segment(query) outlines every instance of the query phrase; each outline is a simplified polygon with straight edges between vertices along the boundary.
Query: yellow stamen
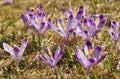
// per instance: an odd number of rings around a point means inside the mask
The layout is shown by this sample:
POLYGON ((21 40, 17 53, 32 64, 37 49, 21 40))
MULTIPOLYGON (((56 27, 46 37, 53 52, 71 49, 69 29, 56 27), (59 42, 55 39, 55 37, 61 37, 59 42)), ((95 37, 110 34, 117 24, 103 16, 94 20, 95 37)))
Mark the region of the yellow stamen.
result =
POLYGON ((49 54, 51 58, 53 55, 53 54, 50 50, 49 54))
POLYGON ((91 48, 88 52, 88 56, 91 56, 93 52, 93 50, 91 48))
POLYGON ((83 26, 83 29, 86 30, 88 29, 87 26, 83 26))
POLYGON ((66 32, 66 28, 67 24, 65 23, 63 24, 64 30, 65 34, 66 32))
POLYGON ((98 17, 95 21, 96 25, 98 25, 99 21, 98 17))
POLYGON ((65 27, 68 25, 65 23, 62 25, 65 27))
POLYGON ((77 7, 75 5, 74 10, 74 16, 76 16, 77 12, 77 7))
POLYGON ((118 35, 119 29, 119 27, 116 27, 115 30, 115 31, 118 35))
POLYGON ((39 22, 41 23, 43 19, 42 18, 38 18, 39 22))
POLYGON ((67 32, 65 28, 64 32, 66 33, 67 32))
POLYGON ((39 11, 39 8, 36 8, 31 11, 34 15, 35 14, 39 11))

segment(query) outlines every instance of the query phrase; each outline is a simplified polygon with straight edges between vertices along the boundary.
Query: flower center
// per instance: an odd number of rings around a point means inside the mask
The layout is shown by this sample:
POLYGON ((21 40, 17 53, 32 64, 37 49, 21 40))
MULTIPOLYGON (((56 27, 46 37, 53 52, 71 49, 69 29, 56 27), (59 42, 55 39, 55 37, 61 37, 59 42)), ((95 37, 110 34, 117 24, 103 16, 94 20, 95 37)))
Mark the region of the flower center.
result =
POLYGON ((39 8, 34 8, 36 9, 32 9, 31 11, 34 15, 35 14, 39 11, 39 8))
POLYGON ((65 34, 66 32, 66 28, 67 24, 65 23, 63 24, 64 30, 65 34))
POLYGON ((119 31, 119 27, 116 27, 115 30, 115 31, 118 35, 119 31))
POLYGON ((88 56, 91 56, 93 52, 93 50, 91 48, 88 52, 88 56))
POLYGON ((38 18, 39 22, 41 23, 43 19, 42 18, 38 18))
POLYGON ((74 10, 74 18, 77 14, 77 7, 75 5, 74 10))
POLYGON ((99 21, 98 17, 95 21, 96 25, 98 25, 99 21))
POLYGON ((83 29, 86 30, 88 29, 87 26, 83 26, 83 29))
POLYGON ((49 55, 51 58, 53 55, 53 54, 50 50, 49 55))

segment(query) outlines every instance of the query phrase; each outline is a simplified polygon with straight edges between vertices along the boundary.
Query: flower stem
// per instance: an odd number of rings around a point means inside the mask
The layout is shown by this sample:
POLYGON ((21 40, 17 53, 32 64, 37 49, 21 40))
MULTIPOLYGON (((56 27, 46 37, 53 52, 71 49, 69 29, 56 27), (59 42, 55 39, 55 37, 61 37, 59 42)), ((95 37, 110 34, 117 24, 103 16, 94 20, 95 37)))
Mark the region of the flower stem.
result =
POLYGON ((59 77, 56 67, 54 67, 54 71, 56 75, 56 79, 59 79, 59 77))
POLYGON ((118 48, 118 43, 115 43, 115 51, 117 54, 118 48))
POLYGON ((20 61, 16 60, 16 69, 17 75, 17 79, 19 79, 19 70, 20 72, 19 66, 19 62, 20 61))

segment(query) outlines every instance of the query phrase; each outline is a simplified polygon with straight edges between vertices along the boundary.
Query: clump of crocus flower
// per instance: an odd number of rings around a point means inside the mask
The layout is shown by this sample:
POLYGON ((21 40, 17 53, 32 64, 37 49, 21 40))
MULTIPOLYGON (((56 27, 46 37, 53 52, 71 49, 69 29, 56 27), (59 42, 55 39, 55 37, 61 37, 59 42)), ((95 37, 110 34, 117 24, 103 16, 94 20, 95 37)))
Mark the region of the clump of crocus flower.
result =
POLYGON ((77 7, 72 7, 72 5, 68 11, 65 9, 63 9, 64 14, 68 17, 71 15, 75 16, 74 17, 74 19, 79 20, 84 18, 85 16, 85 9, 84 11, 83 6, 80 6, 77 10, 77 7))
POLYGON ((50 18, 47 22, 46 17, 46 16, 44 11, 42 7, 42 6, 39 8, 34 8, 26 11, 26 13, 21 15, 22 19, 26 26, 30 26, 30 28, 34 28, 33 27, 39 32, 39 34, 45 35, 44 34, 50 27, 51 26, 47 23, 51 21, 50 18))
POLYGON ((96 21, 93 16, 94 15, 89 15, 89 17, 88 18, 84 18, 82 22, 79 22, 79 23, 75 31, 73 31, 77 34, 76 35, 80 36, 86 40, 86 41, 90 40, 91 36, 93 38, 101 29, 106 23, 106 20, 104 16, 102 15, 98 15, 100 16, 96 17, 96 21))
POLYGON ((28 38, 25 38, 22 42, 20 47, 14 46, 16 47, 11 47, 11 46, 5 43, 3 43, 3 47, 6 52, 10 53, 11 57, 12 56, 16 63, 16 69, 18 69, 20 59, 23 54, 28 43, 28 38))
POLYGON ((116 49, 116 53, 117 51, 117 46, 118 42, 120 39, 120 22, 115 21, 111 21, 111 23, 110 27, 108 31, 109 31, 110 35, 114 41, 116 49))
POLYGON ((59 18, 58 21, 58 27, 57 27, 52 23, 50 23, 52 29, 62 36, 68 43, 68 39, 69 37, 73 32, 73 31, 76 27, 78 22, 74 20, 73 15, 69 15, 69 17, 67 19, 67 23, 62 20, 64 19, 59 18))
POLYGON ((87 41, 84 47, 84 53, 82 50, 79 46, 76 46, 76 54, 75 54, 77 61, 83 65, 87 70, 88 77, 90 77, 90 72, 93 66, 97 65, 99 63, 106 57, 107 53, 105 53, 102 55, 101 56, 102 50, 101 46, 97 46, 94 50, 91 43, 92 42, 87 41))
POLYGON ((37 57, 43 62, 50 65, 52 67, 53 67, 56 74, 56 78, 58 79, 58 73, 57 75, 56 65, 60 60, 62 57, 64 53, 64 50, 63 50, 59 47, 58 46, 55 52, 54 56, 53 58, 53 54, 48 46, 47 47, 48 53, 47 53, 43 50, 41 51, 42 55, 37 57))

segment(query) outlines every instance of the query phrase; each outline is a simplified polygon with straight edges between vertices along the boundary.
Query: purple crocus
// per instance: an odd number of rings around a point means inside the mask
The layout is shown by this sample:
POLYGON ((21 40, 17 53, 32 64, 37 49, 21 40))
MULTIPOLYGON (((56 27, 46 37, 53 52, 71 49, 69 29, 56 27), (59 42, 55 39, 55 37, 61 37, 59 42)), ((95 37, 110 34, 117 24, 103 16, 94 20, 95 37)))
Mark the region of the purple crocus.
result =
POLYGON ((106 20, 104 16, 103 15, 99 15, 96 19, 96 21, 95 21, 93 16, 91 14, 88 18, 84 18, 83 21, 84 22, 79 22, 78 26, 77 27, 74 31, 76 34, 77 35, 82 37, 86 40, 89 40, 91 36, 93 38, 101 29, 106 23, 106 20))
POLYGON ((55 73, 56 71, 56 65, 60 60, 62 57, 64 53, 64 51, 59 47, 58 46, 55 52, 54 56, 53 58, 53 53, 51 52, 49 47, 47 47, 48 53, 46 53, 43 49, 42 52, 41 50, 42 56, 38 56, 39 59, 43 62, 50 65, 52 68, 53 66, 55 73))
POLYGON ((28 43, 28 38, 25 38, 21 44, 21 46, 20 47, 14 46, 16 47, 11 47, 11 46, 5 43, 3 43, 3 47, 6 52, 10 53, 13 58, 16 62, 16 68, 18 68, 19 62, 20 59, 23 54, 23 52, 24 52, 26 47, 28 43))
POLYGON ((114 41, 117 49, 117 44, 120 39, 120 22, 115 21, 111 21, 111 25, 108 31, 109 31, 110 35, 114 41))
POLYGON ((63 19, 59 18, 58 21, 58 27, 57 27, 52 23, 50 23, 52 29, 62 36, 67 42, 69 37, 71 34, 72 34, 74 29, 76 28, 78 21, 74 20, 73 15, 70 15, 67 19, 67 23, 63 22, 63 19))
POLYGON ((76 46, 76 54, 75 54, 77 61, 83 65, 87 70, 88 77, 90 74, 90 72, 93 66, 97 65, 99 63, 106 57, 107 53, 105 53, 102 55, 101 56, 102 50, 101 46, 97 46, 94 50, 92 47, 92 46, 91 42, 87 41, 84 47, 84 53, 82 50, 79 46, 76 46))
POLYGON ((24 16, 24 14, 21 15, 22 19, 26 26, 27 25, 28 25, 32 28, 33 25, 36 30, 37 28, 37 30, 40 34, 44 35, 44 34, 50 27, 51 26, 47 23, 51 21, 50 20, 46 21, 46 16, 44 11, 42 7, 38 8, 34 8, 30 10, 27 10, 24 16))
POLYGON ((64 14, 68 17, 71 15, 73 15, 75 19, 79 20, 85 17, 85 11, 83 7, 84 6, 80 6, 78 10, 77 9, 76 7, 69 7, 71 8, 67 11, 66 9, 63 9, 64 14))

